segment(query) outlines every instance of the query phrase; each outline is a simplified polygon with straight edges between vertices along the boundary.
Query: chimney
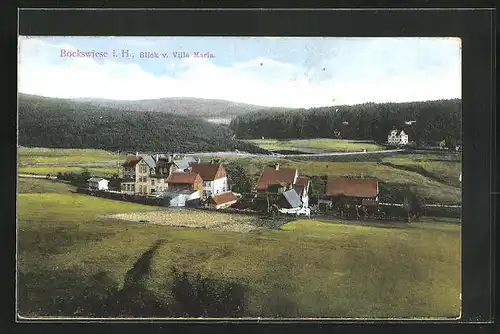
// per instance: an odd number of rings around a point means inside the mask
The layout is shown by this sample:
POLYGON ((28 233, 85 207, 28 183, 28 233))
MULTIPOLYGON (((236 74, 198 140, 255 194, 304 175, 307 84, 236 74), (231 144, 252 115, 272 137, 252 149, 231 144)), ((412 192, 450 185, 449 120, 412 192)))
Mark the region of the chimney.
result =
POLYGON ((275 167, 275 170, 279 170, 279 165, 277 162, 274 167, 275 167))

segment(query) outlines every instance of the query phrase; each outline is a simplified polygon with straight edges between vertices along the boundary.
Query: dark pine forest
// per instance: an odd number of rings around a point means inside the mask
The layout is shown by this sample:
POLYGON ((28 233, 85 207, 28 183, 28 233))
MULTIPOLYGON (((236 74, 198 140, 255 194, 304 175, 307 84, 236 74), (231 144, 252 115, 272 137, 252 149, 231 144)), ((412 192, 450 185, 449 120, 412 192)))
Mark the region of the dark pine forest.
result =
POLYGON ((409 139, 420 145, 431 144, 444 140, 451 143, 461 140, 461 101, 460 99, 421 102, 399 103, 370 103, 306 109, 295 109, 280 111, 257 111, 237 116, 231 121, 230 126, 239 139, 264 138, 288 139, 295 138, 303 139, 312 138, 339 138, 355 140, 374 140, 378 142, 386 142, 388 133, 394 128, 403 129, 409 134, 409 139), (416 121, 410 125, 404 123, 410 121, 416 121))
POLYGON ((82 103, 64 99, 57 99, 26 95, 20 95, 19 100, 18 139, 20 145, 31 147, 76 148, 90 148, 110 150, 168 151, 181 153, 207 151, 211 152, 218 151, 238 150, 261 153, 268 152, 252 144, 240 141, 235 139, 232 131, 227 126, 210 123, 202 119, 179 114, 148 111, 131 111, 110 107, 102 107, 87 103, 82 103))

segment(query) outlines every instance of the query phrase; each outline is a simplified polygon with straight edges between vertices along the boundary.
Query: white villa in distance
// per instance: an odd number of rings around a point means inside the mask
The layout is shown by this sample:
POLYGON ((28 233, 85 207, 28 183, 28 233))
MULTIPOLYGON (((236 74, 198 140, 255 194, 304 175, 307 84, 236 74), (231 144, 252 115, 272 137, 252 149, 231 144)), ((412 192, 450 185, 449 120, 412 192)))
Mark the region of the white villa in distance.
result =
POLYGON ((403 130, 400 131, 396 129, 390 132, 388 136, 388 141, 387 141, 389 145, 407 145, 409 141, 408 136, 403 130))
POLYGON ((93 177, 87 180, 88 184, 88 188, 91 190, 108 190, 108 188, 109 180, 97 177, 93 177))

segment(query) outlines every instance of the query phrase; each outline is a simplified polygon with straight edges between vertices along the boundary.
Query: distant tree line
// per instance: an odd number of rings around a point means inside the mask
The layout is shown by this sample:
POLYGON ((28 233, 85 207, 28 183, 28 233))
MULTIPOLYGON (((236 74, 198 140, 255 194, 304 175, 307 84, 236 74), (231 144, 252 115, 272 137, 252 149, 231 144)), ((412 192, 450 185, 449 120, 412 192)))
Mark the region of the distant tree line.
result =
POLYGON ((233 133, 227 126, 210 123, 204 120, 187 116, 155 112, 126 111, 110 108, 85 108, 86 104, 74 103, 68 100, 19 96, 19 111, 18 132, 19 144, 24 146, 70 148, 90 148, 111 150, 188 152, 241 150, 256 153, 268 152, 252 144, 234 139, 233 133))
POLYGON ((261 138, 260 137, 282 139, 297 138, 301 139, 312 138, 333 138, 357 140, 374 140, 378 142, 386 142, 388 134, 394 128, 404 130, 409 136, 410 141, 414 141, 418 144, 432 144, 444 140, 452 144, 461 139, 461 126, 462 108, 460 99, 420 102, 398 103, 370 103, 306 109, 293 109, 281 111, 258 111, 238 116, 232 120, 229 126, 240 139, 261 138))

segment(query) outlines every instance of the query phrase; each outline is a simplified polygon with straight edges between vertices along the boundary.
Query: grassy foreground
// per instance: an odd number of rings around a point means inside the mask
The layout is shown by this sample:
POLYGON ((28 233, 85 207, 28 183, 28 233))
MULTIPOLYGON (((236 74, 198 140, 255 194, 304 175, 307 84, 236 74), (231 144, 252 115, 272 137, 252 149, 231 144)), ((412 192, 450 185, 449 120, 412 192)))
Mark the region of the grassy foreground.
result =
POLYGON ((38 183, 36 193, 19 193, 18 198, 18 235, 19 313, 26 316, 92 316, 100 312, 107 297, 123 287, 126 275, 151 246, 160 239, 165 241, 155 252, 141 281, 145 290, 157 300, 156 308, 167 307, 172 301, 170 268, 176 268, 215 279, 234 280, 246 287, 243 317, 263 317, 456 317, 459 313, 460 273, 460 225, 427 217, 423 222, 400 226, 360 226, 331 221, 300 220, 289 223, 280 230, 266 230, 253 233, 239 233, 132 223, 103 217, 110 214, 154 211, 158 208, 68 193, 66 189, 55 190, 50 180, 25 180, 23 192, 33 192, 27 183, 38 183), (40 193, 46 187, 48 193, 40 193))
POLYGON ((249 142, 253 143, 262 148, 269 150, 298 150, 302 149, 319 150, 327 152, 359 152, 365 149, 368 151, 373 151, 384 150, 385 148, 379 145, 370 143, 359 143, 348 140, 323 138, 317 138, 315 139, 298 139, 288 140, 266 139, 260 139, 246 140, 249 142))

